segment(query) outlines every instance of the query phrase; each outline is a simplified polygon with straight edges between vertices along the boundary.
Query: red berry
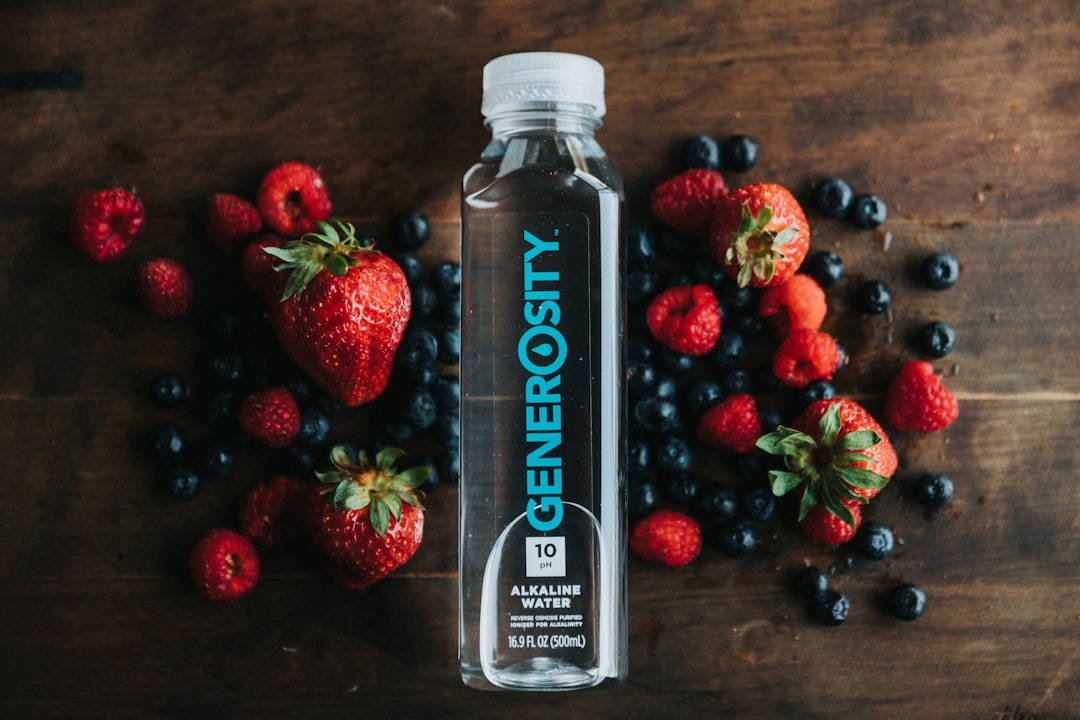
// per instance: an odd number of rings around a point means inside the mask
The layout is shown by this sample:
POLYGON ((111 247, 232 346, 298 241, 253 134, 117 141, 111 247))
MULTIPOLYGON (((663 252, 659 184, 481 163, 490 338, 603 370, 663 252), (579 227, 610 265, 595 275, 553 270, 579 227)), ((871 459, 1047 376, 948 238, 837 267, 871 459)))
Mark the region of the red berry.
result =
POLYGON ((809 330, 803 330, 790 333, 780 344, 773 356, 773 372, 776 378, 786 385, 797 388, 805 387, 814 380, 830 380, 844 359, 843 353, 833 338, 826 333, 809 330))
POLYGON ((701 530, 696 520, 682 513, 666 509, 660 509, 645 517, 635 525, 630 540, 630 548, 639 557, 645 561, 675 567, 687 564, 697 558, 702 548, 701 530))
POLYGON ((709 286, 703 284, 694 286, 676 286, 664 291, 651 301, 646 310, 646 322, 654 338, 673 351, 684 355, 699 356, 708 353, 714 346, 720 333, 721 316, 717 298, 709 286))
POLYGON ((242 533, 255 541, 268 546, 278 546, 285 545, 299 537, 303 533, 307 505, 310 495, 310 483, 295 477, 280 475, 267 482, 261 482, 252 487, 247 494, 239 516, 239 528, 242 533))
POLYGON ((165 258, 155 258, 143 263, 137 270, 137 292, 142 303, 153 315, 166 320, 185 316, 191 311, 193 299, 193 288, 191 278, 184 266, 177 261, 165 258))
POLYGON ((299 407, 289 390, 284 387, 273 387, 256 392, 244 399, 238 410, 238 419, 240 427, 246 434, 270 447, 285 447, 293 443, 300 431, 301 420, 299 407))
POLYGON ((850 503, 845 502, 854 522, 850 524, 829 510, 825 504, 818 504, 811 508, 798 524, 803 533, 812 540, 823 545, 834 546, 847 542, 854 536, 861 524, 861 506, 858 502, 850 503))
POLYGON ((100 263, 110 263, 124 254, 141 229, 144 219, 144 208, 141 200, 131 192, 121 188, 112 188, 86 192, 79 196, 73 204, 71 218, 71 230, 74 243, 79 250, 92 259, 100 263))
POLYGON ((718 172, 706 169, 689 169, 657 186, 652 195, 651 208, 654 216, 663 223, 678 231, 700 239, 708 238, 712 221, 713 210, 720 198, 724 197, 728 190, 722 175, 718 172))
POLYGON ((736 188, 719 202, 714 210, 710 239, 711 250, 715 259, 741 287, 767 287, 782 284, 793 276, 803 261, 809 248, 810 229, 803 210, 789 190, 775 183, 756 183, 736 188))
POLYGON ((213 600, 233 600, 244 596, 254 588, 259 577, 260 566, 257 551, 249 538, 229 529, 218 528, 210 530, 194 547, 189 558, 190 573, 197 589, 204 597, 213 600))
POLYGON ((292 238, 299 237, 316 229, 316 222, 328 220, 332 207, 324 182, 316 170, 306 164, 297 162, 285 162, 270 170, 262 180, 257 191, 256 204, 265 224, 282 235, 292 238))
POLYGON ((696 430, 698 438, 710 446, 720 449, 725 449, 744 454, 750 454, 756 451, 755 443, 762 433, 756 403, 751 395, 744 394, 726 397, 706 411, 699 421, 696 430))
POLYGON ((281 261, 264 251, 268 247, 279 247, 285 243, 287 239, 275 233, 266 233, 246 244, 241 252, 241 273, 246 286, 260 295, 264 293, 269 279, 273 276, 275 264, 281 261))
POLYGON ((944 385, 935 373, 931 364, 925 361, 910 361, 892 380, 886 393, 885 418, 900 432, 930 433, 945 428, 957 418, 959 413, 958 401, 951 391, 944 385))
POLYGON ((206 228, 210 241, 223 254, 232 254, 259 231, 262 225, 262 220, 258 210, 253 203, 234 195, 226 194, 214 194, 208 200, 206 212, 206 228))
POLYGON ((804 330, 819 330, 827 313, 827 305, 825 292, 813 278, 803 274, 795 274, 787 282, 780 285, 767 288, 763 291, 759 304, 759 313, 772 327, 776 335, 782 339, 792 332, 804 330))

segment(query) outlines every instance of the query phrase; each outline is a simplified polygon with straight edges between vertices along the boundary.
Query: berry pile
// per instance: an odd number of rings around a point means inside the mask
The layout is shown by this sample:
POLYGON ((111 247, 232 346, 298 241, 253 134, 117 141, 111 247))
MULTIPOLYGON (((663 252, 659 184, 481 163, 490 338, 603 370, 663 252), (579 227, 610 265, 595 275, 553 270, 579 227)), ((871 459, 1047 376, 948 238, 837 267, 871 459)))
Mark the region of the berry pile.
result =
MULTIPOLYGON (((896 542, 892 528, 876 520, 861 520, 868 502, 888 485, 899 463, 887 432, 928 433, 946 428, 959 415, 956 399, 925 360, 910 360, 890 382, 881 423, 854 400, 839 396, 833 381, 848 359, 828 328, 828 293, 845 279, 844 261, 833 251, 811 252, 811 226, 795 195, 778 183, 758 182, 731 188, 721 172, 741 172, 757 162, 758 145, 742 135, 721 143, 704 134, 690 139, 684 147, 684 169, 655 187, 650 206, 651 219, 628 229, 628 299, 629 507, 633 524, 631 548, 641 559, 675 566, 693 561, 700 553, 686 537, 702 535, 728 556, 739 558, 754 554, 790 510, 805 537, 824 546, 849 548, 870 561, 889 556, 896 542), (703 471, 715 457, 736 470, 738 481, 703 471)), ((886 221, 886 203, 871 193, 856 195, 845 180, 831 177, 809 188, 817 210, 827 218, 844 218, 858 228, 872 230, 886 221)), ((817 569, 813 592, 803 590, 813 617, 827 624, 843 623, 850 608, 847 598, 830 587, 828 576, 817 569)), ((853 288, 847 306, 864 317, 891 311, 892 291, 883 281, 870 279, 853 288)), ((911 349, 927 358, 943 358, 955 345, 955 332, 937 320, 920 332, 911 349)), ((955 283, 960 269, 952 255, 938 252, 924 261, 919 276, 930 289, 945 289, 955 283)), ((913 586, 894 591, 896 615, 909 621, 922 613, 926 596, 913 586)), ((929 509, 951 496, 951 482, 920 480, 914 491, 929 509)))

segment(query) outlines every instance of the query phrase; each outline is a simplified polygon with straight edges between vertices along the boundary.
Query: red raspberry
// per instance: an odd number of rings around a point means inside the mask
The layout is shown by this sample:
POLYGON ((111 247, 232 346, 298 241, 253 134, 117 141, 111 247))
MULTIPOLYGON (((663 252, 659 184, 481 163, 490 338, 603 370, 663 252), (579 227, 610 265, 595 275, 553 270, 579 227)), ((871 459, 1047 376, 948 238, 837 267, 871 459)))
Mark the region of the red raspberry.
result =
POLYGON ((827 312, 827 305, 825 292, 815 280, 804 274, 795 274, 785 283, 767 288, 763 291, 759 304, 759 313, 772 327, 778 337, 783 338, 792 332, 804 330, 819 330, 827 312))
POLYGON ((258 554, 250 539, 232 530, 218 528, 210 530, 194 547, 189 558, 190 573, 197 589, 204 597, 213 600, 233 600, 241 597, 253 590, 259 577, 260 567, 258 554))
POLYGON ((92 259, 100 263, 110 263, 124 254, 141 229, 144 219, 144 208, 141 200, 131 192, 121 188, 112 188, 83 193, 74 202, 70 221, 73 240, 78 249, 92 259))
POLYGON ((744 454, 753 454, 756 449, 755 443, 762 434, 762 430, 755 400, 748 393, 724 398, 705 412, 699 421, 696 430, 698 438, 707 444, 718 449, 725 449, 744 454))
POLYGON ((919 360, 908 362, 891 381, 886 395, 885 418, 900 432, 930 433, 945 428, 957 418, 959 413, 958 401, 950 390, 941 382, 930 363, 919 360))
POLYGON ((846 501, 842 503, 850 512, 854 522, 850 525, 843 519, 829 510, 824 503, 815 504, 798 523, 800 528, 805 535, 812 540, 823 545, 834 546, 847 542, 854 536, 861 524, 861 504, 856 501, 846 501))
POLYGON ((652 197, 651 207, 653 215, 660 221, 678 231, 700 239, 708 238, 712 222, 713 210, 719 200, 729 191, 720 172, 704 169, 689 169, 655 187, 652 197))
POLYGON ((331 203, 323 180, 316 170, 306 164, 297 162, 285 162, 270 170, 262 180, 257 191, 256 204, 265 224, 286 237, 294 238, 317 229, 316 222, 328 220, 331 212, 331 203))
POLYGON ((285 447, 293 443, 300 431, 301 420, 299 407, 288 389, 284 387, 273 387, 253 393, 242 401, 238 410, 238 419, 240 427, 246 434, 270 447, 285 447))
POLYGON ((708 353, 714 346, 720 333, 721 316, 718 302, 711 288, 702 284, 694 286, 676 286, 664 291, 652 300, 646 310, 646 322, 654 338, 673 351, 685 355, 698 356, 708 353))
POLYGON ((266 233, 245 245, 241 253, 241 271, 245 285, 260 295, 264 293, 268 280, 274 272, 273 267, 280 260, 265 252, 266 247, 279 247, 287 242, 286 238, 275 233, 266 233))
POLYGON ((240 197, 228 194, 214 194, 208 200, 206 211, 206 228, 210 241, 223 254, 232 254, 256 233, 262 227, 262 219, 255 205, 240 197))
POLYGON ((800 389, 815 380, 830 380, 844 359, 843 353, 833 338, 825 332, 807 330, 790 333, 782 342, 773 355, 773 373, 783 384, 800 389))
POLYGON ((303 533, 306 504, 310 496, 310 486, 308 482, 294 477, 279 475, 266 482, 261 482, 252 487, 247 494, 239 516, 239 528, 242 533, 255 541, 268 546, 280 546, 288 544, 298 538, 303 533))
POLYGON ((630 548, 639 557, 648 562, 663 564, 672 567, 682 566, 691 562, 700 554, 702 546, 701 529, 696 520, 682 513, 661 508, 639 521, 634 528, 630 540, 630 548))
POLYGON ((177 261, 165 258, 156 258, 145 262, 138 267, 136 279, 138 295, 143 305, 155 316, 165 319, 171 319, 186 316, 191 310, 193 299, 193 288, 191 278, 184 266, 177 261))

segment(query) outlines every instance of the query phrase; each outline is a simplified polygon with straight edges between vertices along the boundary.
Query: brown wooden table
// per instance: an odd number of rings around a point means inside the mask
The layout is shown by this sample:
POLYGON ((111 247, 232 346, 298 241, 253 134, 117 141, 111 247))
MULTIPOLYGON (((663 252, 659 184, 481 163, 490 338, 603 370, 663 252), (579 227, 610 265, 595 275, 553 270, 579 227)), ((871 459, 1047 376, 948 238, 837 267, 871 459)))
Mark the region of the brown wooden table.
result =
MULTIPOLYGON (((0 408, 0 718, 546 717, 899 718, 1080 718, 1080 450, 1080 334, 1076 333, 1080 229, 1080 5, 1074 0, 964 2, 805 0, 563 4, 538 2, 123 2, 19 2, 0 9, 0 152, 7 166, 0 204, 0 408), (208 480, 196 500, 180 503, 161 492, 142 447, 151 424, 174 419, 197 431, 203 413, 196 398, 179 410, 160 410, 145 398, 146 385, 159 371, 178 370, 198 386, 208 356, 201 323, 212 308, 173 324, 153 320, 131 300, 130 279, 138 261, 165 254, 189 263, 204 303, 237 280, 207 245, 200 216, 207 195, 219 191, 251 196, 260 176, 275 163, 294 158, 319 165, 340 214, 380 239, 393 212, 415 206, 432 218, 435 237, 422 259, 453 258, 457 240, 459 178, 487 141, 479 116, 481 66, 494 55, 526 48, 584 52, 607 66, 609 112, 599 138, 627 180, 637 220, 652 185, 675 171, 679 145, 693 134, 749 133, 762 144, 758 167, 733 181, 775 180, 805 193, 813 179, 835 173, 889 200, 890 218, 872 234, 811 213, 815 249, 836 249, 849 275, 831 295, 828 323, 852 356, 836 387, 879 411, 887 375, 912 354, 908 333, 929 319, 945 319, 958 331, 958 348, 936 365, 961 400, 961 418, 943 433, 918 438, 896 435, 901 471, 869 514, 896 527, 903 545, 881 564, 811 545, 781 519, 765 527, 765 547, 747 560, 731 560, 711 546, 689 567, 672 570, 630 561, 629 681, 616 689, 560 695, 481 693, 463 688, 456 671, 456 489, 442 486, 430 495, 427 537, 417 557, 391 579, 365 591, 347 592, 327 583, 304 550, 267 553, 258 590, 235 604, 214 604, 197 597, 183 570, 188 548, 211 525, 231 525, 246 487, 277 469, 281 456, 243 453, 229 477, 208 480), (73 252, 65 224, 70 202, 82 190, 110 185, 135 187, 147 205, 146 231, 128 256, 111 266, 96 266, 73 252), (785 579, 806 562, 828 567, 854 607, 846 625, 829 630, 810 621, 785 579), (944 294, 921 289, 908 272, 913 262, 940 248, 962 259, 962 281, 944 294), (875 607, 883 590, 901 580, 917 581, 931 597, 923 619, 902 624, 875 607), (891 315, 863 319, 848 310, 845 291, 867 277, 889 282, 896 297, 891 315), (958 489, 950 507, 927 514, 901 490, 928 470, 949 473, 958 489)), ((335 417, 336 433, 375 434, 378 421, 362 409, 335 417)), ((700 452, 700 473, 728 477, 725 459, 700 452)))

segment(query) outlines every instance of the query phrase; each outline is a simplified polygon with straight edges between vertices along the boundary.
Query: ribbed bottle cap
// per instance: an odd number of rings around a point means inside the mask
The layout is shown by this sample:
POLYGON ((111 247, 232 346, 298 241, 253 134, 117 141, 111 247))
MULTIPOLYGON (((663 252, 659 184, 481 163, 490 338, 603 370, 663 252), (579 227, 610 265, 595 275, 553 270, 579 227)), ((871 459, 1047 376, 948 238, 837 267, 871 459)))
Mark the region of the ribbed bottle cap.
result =
POLYGON ((551 52, 527 52, 496 57, 484 66, 482 112, 485 117, 492 117, 511 105, 526 101, 572 102, 592 106, 597 117, 602 117, 606 110, 604 98, 604 70, 600 63, 590 58, 575 54, 551 52))

